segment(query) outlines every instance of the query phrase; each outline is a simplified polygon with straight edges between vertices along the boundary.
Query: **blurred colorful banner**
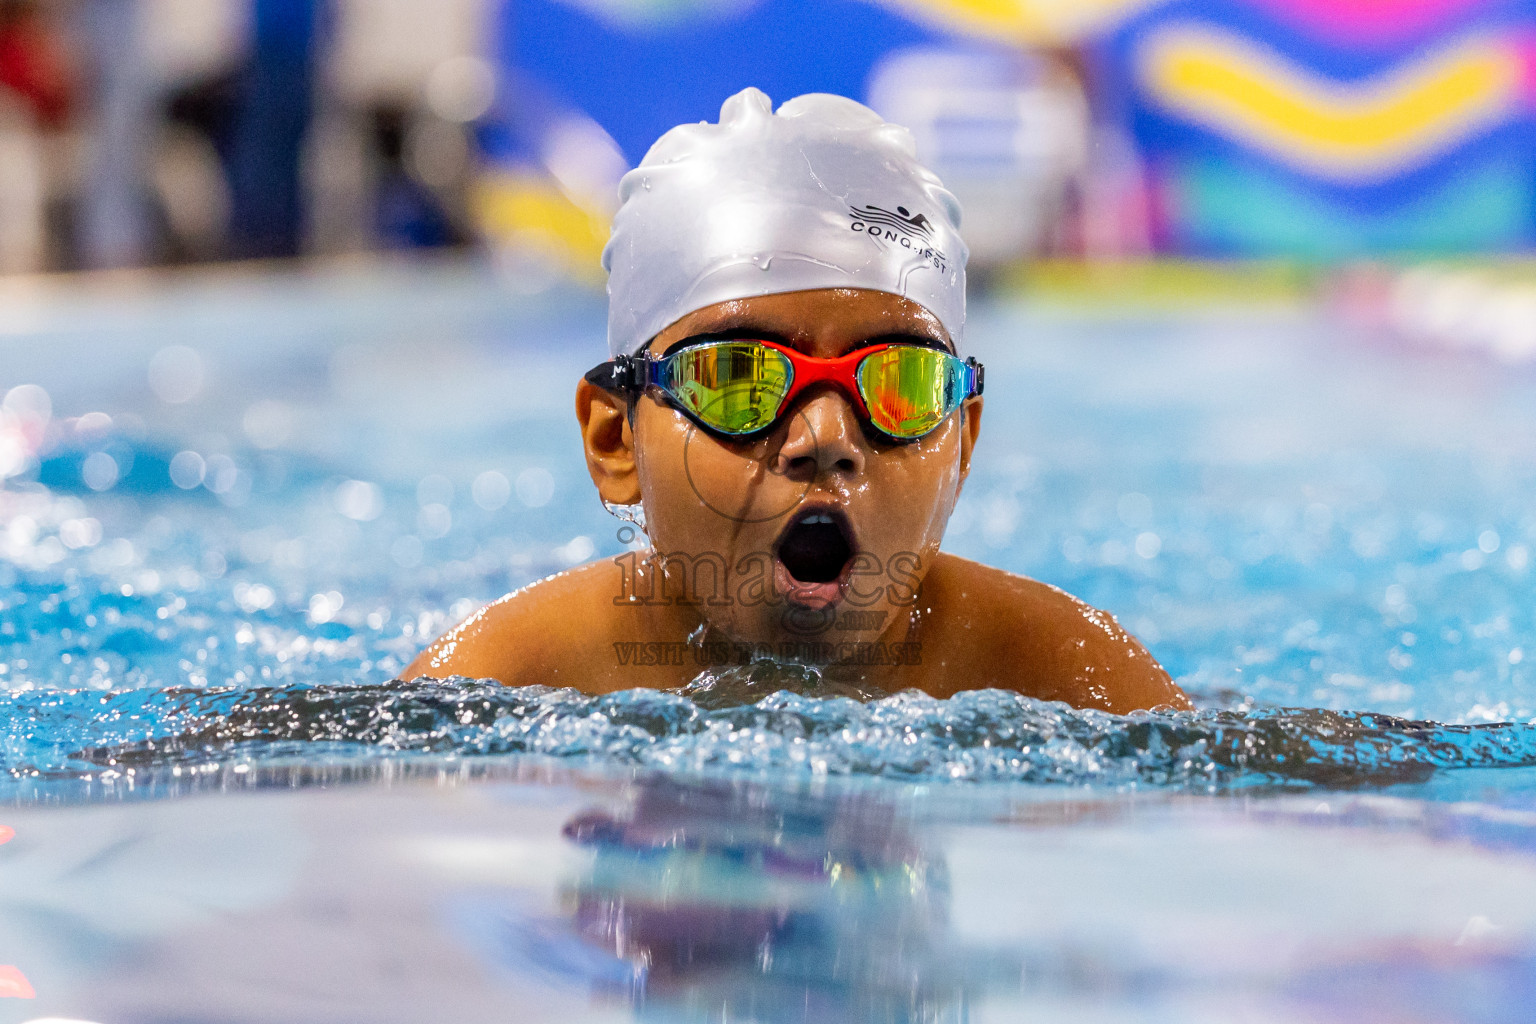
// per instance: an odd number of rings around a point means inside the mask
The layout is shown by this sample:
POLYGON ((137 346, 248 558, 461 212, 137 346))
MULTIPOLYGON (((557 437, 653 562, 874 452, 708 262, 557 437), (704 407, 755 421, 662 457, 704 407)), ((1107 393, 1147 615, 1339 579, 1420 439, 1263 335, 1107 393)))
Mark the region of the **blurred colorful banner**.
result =
POLYGON ((480 220, 494 236, 541 248, 594 277, 618 178, 669 126, 715 118, 725 96, 752 84, 779 101, 809 90, 852 95, 913 129, 923 155, 962 198, 979 267, 1045 254, 1112 258, 1147 254, 1332 259, 1366 255, 1510 252, 1536 247, 1536 0, 506 0, 497 12, 494 55, 501 72, 497 104, 479 132, 488 169, 479 194, 480 220))
POLYGON ((1121 104, 1108 114, 1127 119, 1144 154, 1161 218, 1155 236, 1162 249, 1200 254, 1282 254, 1326 258, 1359 254, 1507 251, 1531 247, 1536 235, 1536 5, 1526 0, 1212 0, 1163 4, 1121 25, 1106 43, 1107 96, 1121 104))

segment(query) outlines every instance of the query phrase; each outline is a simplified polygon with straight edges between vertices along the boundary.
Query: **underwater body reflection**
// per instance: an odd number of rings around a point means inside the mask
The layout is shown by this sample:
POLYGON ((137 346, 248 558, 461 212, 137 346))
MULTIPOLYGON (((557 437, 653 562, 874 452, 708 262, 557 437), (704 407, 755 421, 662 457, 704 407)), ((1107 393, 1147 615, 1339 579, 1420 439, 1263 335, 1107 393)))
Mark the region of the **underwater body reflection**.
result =
POLYGON ((3 817, 15 836, 0 847, 0 957, 29 979, 34 1000, 0 1003, 0 1023, 49 1016, 98 1021, 383 1022, 458 1019, 607 1024, 623 1021, 758 1024, 987 1024, 1028 1019, 1229 1024, 1234 1019, 1342 1024, 1364 1020, 1500 1022, 1521 1018, 1536 989, 1536 800, 1500 808, 1365 794, 1216 798, 1155 791, 1117 794, 1049 787, 944 787, 853 781, 800 787, 662 773, 576 772, 545 760, 374 767, 373 784, 335 787, 303 765, 203 772, 174 799, 14 809, 3 817))
POLYGON ((1018 978, 1019 965, 1008 958, 965 949, 948 933, 948 877, 942 855, 924 848, 881 799, 765 801, 760 793, 724 784, 685 786, 658 780, 648 785, 623 817, 596 811, 568 822, 564 835, 595 853, 590 869, 568 889, 573 925, 585 941, 615 957, 632 971, 632 998, 642 1020, 849 1021, 959 1021, 967 996, 1018 978))

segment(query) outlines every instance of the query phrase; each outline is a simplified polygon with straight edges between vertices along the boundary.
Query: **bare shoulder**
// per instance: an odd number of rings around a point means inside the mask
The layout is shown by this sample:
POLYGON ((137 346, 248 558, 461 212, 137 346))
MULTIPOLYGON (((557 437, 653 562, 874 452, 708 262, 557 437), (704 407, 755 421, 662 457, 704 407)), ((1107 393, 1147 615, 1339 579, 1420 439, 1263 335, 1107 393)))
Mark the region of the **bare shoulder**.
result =
POLYGON ((411 664, 401 678, 463 676, 498 680, 511 686, 537 682, 561 685, 562 669, 570 664, 569 652, 595 629, 602 630, 602 617, 612 609, 604 598, 616 592, 619 569, 611 560, 594 562, 537 581, 487 604, 434 641, 411 664))
POLYGON ((973 669, 986 669, 997 682, 1036 697, 1121 713, 1156 707, 1190 708, 1188 698, 1144 646, 1121 626, 1114 616, 1090 605, 1055 586, 941 552, 922 583, 922 603, 934 606, 935 625, 942 625, 944 636, 965 636, 973 669))

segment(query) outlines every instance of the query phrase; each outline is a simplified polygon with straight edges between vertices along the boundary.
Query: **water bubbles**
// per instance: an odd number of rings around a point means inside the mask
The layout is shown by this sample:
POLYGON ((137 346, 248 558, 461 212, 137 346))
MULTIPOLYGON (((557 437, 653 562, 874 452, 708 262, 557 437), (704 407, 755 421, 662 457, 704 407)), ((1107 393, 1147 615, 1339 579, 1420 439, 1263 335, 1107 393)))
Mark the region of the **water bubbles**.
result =
POLYGON ((89 443, 102 439, 110 432, 113 426, 112 416, 100 411, 92 411, 84 414, 71 421, 74 433, 79 440, 89 443))
POLYGON ((238 545, 241 557, 248 563, 259 564, 270 561, 275 554, 278 544, 282 542, 282 534, 280 528, 270 527, 269 528, 248 530, 239 537, 238 545))
POLYGON ((980 532, 984 541, 991 547, 1005 547, 1010 543, 1020 522, 1022 511, 1019 501, 1010 495, 996 495, 986 500, 983 504, 980 515, 980 532))
POLYGON ((1150 499, 1144 494, 1137 492, 1130 492, 1120 497, 1116 505, 1117 514, 1121 522, 1127 527, 1133 529, 1140 529, 1151 523, 1152 507, 1150 499))
POLYGON ((308 604, 308 613, 311 620, 316 623, 324 623, 332 620, 344 605, 344 598, 338 591, 333 590, 323 593, 318 593, 312 596, 308 604))
POLYGON ((100 576, 108 576, 135 563, 138 554, 133 544, 129 539, 119 537, 95 549, 91 554, 89 564, 91 571, 100 576))
POLYGON ((515 488, 519 501, 527 508, 540 508, 545 506, 552 500, 555 490, 555 480, 549 472, 541 467, 533 467, 520 472, 515 481, 515 488))
POLYGON ((396 539, 390 549, 390 555, 393 562, 402 569, 413 569, 422 563, 424 555, 424 547, 420 539, 414 536, 407 535, 396 539))
POLYGON ((1151 532, 1142 532, 1136 538, 1134 544, 1134 550, 1139 557, 1148 560, 1156 558, 1162 549, 1162 540, 1158 534, 1151 532))
POLYGON ((169 475, 174 485, 183 490, 191 490, 203 484, 206 473, 206 463, 201 455, 191 450, 183 450, 174 455, 169 464, 169 475))
POLYGON ((350 479, 344 481, 337 486, 333 495, 333 504, 337 511, 344 516, 355 521, 365 522, 375 520, 383 513, 384 503, 382 491, 375 483, 350 479))
POLYGON ((64 546, 73 550, 93 547, 101 541, 103 534, 101 523, 92 516, 66 520, 60 524, 58 532, 60 541, 64 546))
POLYGON ((172 345, 161 349, 152 357, 148 369, 148 379, 151 389, 160 400, 168 404, 181 404, 191 401, 202 391, 204 383, 204 365, 202 357, 194 350, 184 345, 172 345))
POLYGON ((6 539, 12 547, 18 549, 30 547, 37 539, 40 533, 40 528, 35 519, 27 515, 17 515, 6 526, 6 539))
POLYGON ((1334 522, 1334 516, 1333 511, 1329 505, 1319 502, 1311 502, 1305 509, 1303 515, 1303 521, 1308 531, 1314 534, 1327 534, 1331 529, 1334 522))
POLYGON ((1367 561, 1379 558, 1387 551, 1387 536, 1372 524, 1353 531, 1350 537, 1350 549, 1362 559, 1367 561))
POLYGON ((19 429, 9 422, 9 415, 0 409, 0 480, 19 475, 29 466, 32 447, 27 444, 19 429))
POLYGON ((221 495, 229 492, 235 487, 239 473, 239 468, 232 458, 226 455, 215 455, 207 460, 205 471, 205 485, 212 493, 221 495))
POLYGON ((0 403, 0 481, 26 471, 42 444, 52 413, 52 401, 47 391, 36 384, 22 384, 9 389, 0 403))
POLYGON ((452 529, 452 516, 448 506, 438 503, 431 503, 420 508, 417 517, 417 531, 425 539, 431 540, 445 537, 452 529))
POLYGON ((35 384, 22 384, 9 389, 0 405, 5 411, 23 422, 29 423, 46 422, 52 417, 52 403, 49 393, 43 388, 35 384))
POLYGON ((110 455, 102 451, 90 453, 83 461, 81 468, 81 478, 84 484, 93 491, 105 491, 115 486, 119 478, 119 469, 117 461, 110 455))
MULTIPOLYGON (((472 498, 479 507, 487 511, 496 511, 505 506, 511 495, 512 487, 506 476, 496 470, 488 470, 479 474, 474 480, 471 490, 472 498)), ((549 488, 552 494, 552 478, 549 488)))
POLYGON ((247 614, 255 613, 272 607, 276 599, 275 592, 266 584, 242 582, 236 584, 233 589, 233 598, 239 609, 247 614))
POLYGON ((418 505, 423 506, 438 504, 446 506, 451 506, 454 496, 454 487, 452 483, 447 477, 433 473, 421 479, 418 484, 416 493, 418 505))
POLYGON ((553 554, 558 560, 567 565, 577 565, 585 562, 592 557, 596 549, 593 541, 589 536, 582 535, 573 538, 564 545, 554 549, 553 554))
POLYGON ((222 504, 233 507, 243 504, 249 496, 252 485, 250 475, 231 457, 223 454, 210 457, 206 462, 203 485, 211 492, 219 497, 222 504))
POLYGON ((242 419, 242 428, 247 438, 258 448, 266 450, 278 448, 288 441, 294 429, 294 415, 290 407, 282 402, 271 400, 261 400, 248 407, 242 419))
POLYGON ((1477 544, 1480 551, 1485 554, 1493 554, 1500 548, 1500 534, 1490 528, 1479 533, 1477 544))
MULTIPOLYGON (((1156 786, 1198 790, 1283 786, 1348 787, 1422 781, 1438 770, 1474 766, 1536 764, 1536 728, 1441 726, 1374 715, 1308 710, 1147 714, 1130 719, 1048 703, 1001 691, 968 691, 943 701, 912 692, 863 702, 836 694, 809 669, 761 662, 701 675, 689 688, 698 701, 680 693, 640 690, 597 696, 539 686, 512 688, 491 681, 395 682, 381 685, 333 684, 220 690, 168 700, 160 693, 0 695, 10 717, 45 724, 54 742, 8 753, 11 772, 34 766, 81 777, 110 768, 218 767, 294 758, 341 757, 360 767, 440 757, 447 750, 456 758, 534 755, 591 763, 792 779, 871 775, 913 781, 999 781, 1118 788, 1156 786)), ((344 602, 338 592, 313 594, 308 606, 317 623, 333 618, 344 602)), ((1504 717, 1508 708, 1490 708, 1487 720, 1504 717)), ((236 643, 261 643, 255 629, 236 643)))

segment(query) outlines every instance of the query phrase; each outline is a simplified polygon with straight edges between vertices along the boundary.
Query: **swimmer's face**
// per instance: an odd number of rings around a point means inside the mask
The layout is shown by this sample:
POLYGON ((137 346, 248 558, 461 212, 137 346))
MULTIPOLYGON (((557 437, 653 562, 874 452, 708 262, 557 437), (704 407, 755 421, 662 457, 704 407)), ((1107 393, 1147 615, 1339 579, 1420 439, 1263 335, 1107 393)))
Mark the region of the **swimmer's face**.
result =
MULTIPOLYGON (((589 466, 605 500, 621 504, 642 501, 653 549, 667 564, 666 594, 691 597, 698 615, 733 640, 746 643, 823 642, 903 641, 915 589, 931 564, 967 473, 980 422, 982 400, 974 397, 930 434, 910 443, 891 442, 867 430, 849 396, 827 383, 802 392, 767 435, 750 441, 723 440, 700 429, 658 394, 641 396, 630 427, 622 400, 584 382, 578 396, 589 466)), ((899 341, 953 350, 946 330, 925 307, 899 296, 873 290, 821 289, 724 302, 690 313, 656 336, 648 350, 657 356, 701 335, 726 334, 777 341, 814 357, 835 357, 877 343, 899 341)))

